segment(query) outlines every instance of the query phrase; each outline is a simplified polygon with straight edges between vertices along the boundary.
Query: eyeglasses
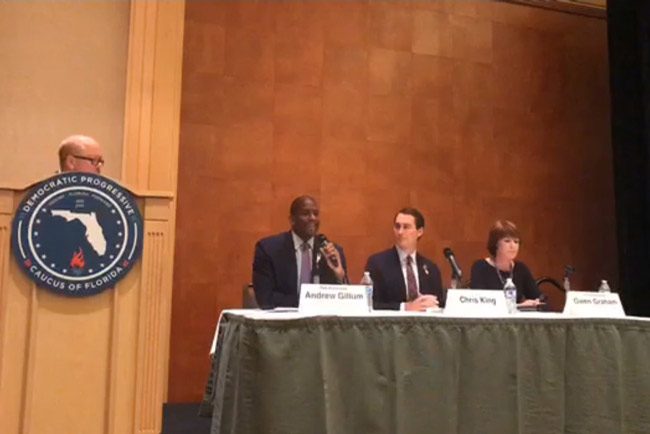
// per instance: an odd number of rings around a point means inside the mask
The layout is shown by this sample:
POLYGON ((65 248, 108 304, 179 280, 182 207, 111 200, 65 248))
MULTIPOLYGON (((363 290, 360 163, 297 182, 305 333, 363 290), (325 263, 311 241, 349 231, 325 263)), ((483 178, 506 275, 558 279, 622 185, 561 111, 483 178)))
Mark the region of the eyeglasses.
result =
POLYGON ((104 161, 102 157, 89 157, 77 155, 71 155, 75 158, 83 160, 90 162, 93 166, 98 167, 99 167, 103 166, 105 162, 104 161))

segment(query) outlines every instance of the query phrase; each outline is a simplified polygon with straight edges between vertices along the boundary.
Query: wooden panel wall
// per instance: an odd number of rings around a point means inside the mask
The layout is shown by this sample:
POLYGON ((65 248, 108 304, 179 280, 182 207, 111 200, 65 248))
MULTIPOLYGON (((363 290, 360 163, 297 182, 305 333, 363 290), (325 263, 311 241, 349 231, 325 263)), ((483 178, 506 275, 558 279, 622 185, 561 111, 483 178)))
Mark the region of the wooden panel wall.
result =
POLYGON ((468 273, 472 261, 485 256, 487 231, 496 218, 508 218, 519 224, 524 238, 521 256, 536 274, 560 278, 564 264, 570 263, 578 269, 573 285, 585 289, 593 288, 601 277, 616 282, 617 267, 610 135, 606 22, 601 19, 497 2, 306 2, 188 2, 186 12, 179 169, 177 235, 174 276, 169 401, 196 401, 201 397, 209 366, 207 351, 220 310, 241 306, 241 286, 250 280, 253 247, 257 238, 288 229, 288 206, 293 197, 308 192, 321 200, 322 231, 345 247, 353 280, 360 278, 367 255, 390 245, 393 212, 407 204, 423 210, 428 223, 420 249, 441 266, 446 281, 450 274, 440 251, 450 245, 468 273))
POLYGON ((119 180, 123 148, 125 79, 129 33, 130 1, 97 0, 92 2, 35 0, 26 2, 20 1, 0 2, 0 99, 1 103, 0 116, 0 184, 21 187, 53 174, 58 168, 58 146, 61 140, 71 134, 82 133, 95 137, 103 146, 106 164, 102 171, 106 175, 119 180))

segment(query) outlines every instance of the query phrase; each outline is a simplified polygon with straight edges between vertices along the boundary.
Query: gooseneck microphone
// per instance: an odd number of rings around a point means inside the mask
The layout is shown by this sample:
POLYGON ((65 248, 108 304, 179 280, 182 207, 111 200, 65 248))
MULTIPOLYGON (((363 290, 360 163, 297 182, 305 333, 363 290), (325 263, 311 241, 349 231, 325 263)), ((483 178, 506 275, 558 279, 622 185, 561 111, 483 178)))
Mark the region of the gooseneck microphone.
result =
POLYGON ((452 277, 453 277, 459 280, 462 278, 462 271, 460 267, 456 261, 455 256, 452 250, 448 247, 443 249, 443 253, 449 262, 452 269, 452 277))
POLYGON ((572 274, 576 271, 575 267, 574 267, 570 265, 565 265, 564 270, 564 276, 568 278, 570 278, 572 274))
POLYGON ((571 290, 571 285, 570 281, 571 275, 575 272, 575 268, 573 266, 569 265, 565 265, 564 270, 563 287, 566 292, 567 292, 571 290))
MULTIPOLYGON (((328 244, 330 242, 327 237, 323 234, 318 234, 316 240, 317 238, 317 245, 319 250, 325 248, 328 244)), ((335 267, 338 267, 339 265, 338 261, 335 255, 329 255, 328 258, 332 263, 335 267)))

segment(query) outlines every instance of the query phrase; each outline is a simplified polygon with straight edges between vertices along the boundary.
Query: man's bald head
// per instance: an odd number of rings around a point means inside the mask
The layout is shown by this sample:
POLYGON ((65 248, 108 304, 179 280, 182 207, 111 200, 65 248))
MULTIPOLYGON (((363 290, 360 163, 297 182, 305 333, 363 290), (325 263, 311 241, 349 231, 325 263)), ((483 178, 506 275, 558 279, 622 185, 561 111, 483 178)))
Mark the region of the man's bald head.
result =
POLYGON ((67 172, 74 171, 99 174, 104 163, 102 149, 98 142, 91 137, 83 135, 71 135, 63 140, 59 147, 59 159, 61 172, 67 172))

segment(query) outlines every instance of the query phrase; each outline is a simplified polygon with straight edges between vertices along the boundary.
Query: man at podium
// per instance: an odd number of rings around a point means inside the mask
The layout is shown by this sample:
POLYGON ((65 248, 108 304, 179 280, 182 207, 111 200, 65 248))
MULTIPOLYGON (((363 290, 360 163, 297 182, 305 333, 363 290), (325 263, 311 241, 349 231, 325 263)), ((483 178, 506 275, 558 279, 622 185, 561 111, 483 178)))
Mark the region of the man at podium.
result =
POLYGON ((59 146, 59 163, 61 172, 80 172, 100 174, 102 166, 104 165, 103 152, 101 147, 97 141, 91 137, 83 135, 71 135, 63 140, 59 146))
POLYGON ((291 230, 259 240, 256 244, 253 263, 253 285, 258 305, 265 310, 277 307, 298 307, 300 285, 304 283, 326 283, 333 284, 346 282, 347 268, 345 256, 342 248, 327 240, 325 236, 318 233, 320 218, 318 203, 312 196, 301 196, 293 200, 290 209, 291 230))

